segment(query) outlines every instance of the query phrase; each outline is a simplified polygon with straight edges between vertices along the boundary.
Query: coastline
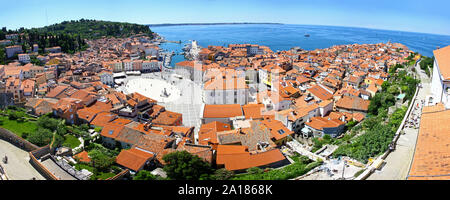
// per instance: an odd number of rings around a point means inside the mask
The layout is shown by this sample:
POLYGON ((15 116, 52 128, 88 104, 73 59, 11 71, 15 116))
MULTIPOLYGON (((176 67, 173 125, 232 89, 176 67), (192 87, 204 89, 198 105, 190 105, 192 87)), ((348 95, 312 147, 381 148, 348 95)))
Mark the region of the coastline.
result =
POLYGON ((309 25, 294 25, 290 24, 276 25, 266 25, 260 24, 235 26, 231 25, 213 26, 193 26, 183 25, 179 26, 172 24, 169 26, 161 26, 149 27, 155 32, 168 39, 176 41, 182 41, 197 40, 201 46, 211 46, 222 45, 232 43, 248 43, 268 46, 275 51, 280 50, 288 50, 293 47, 297 46, 307 50, 322 49, 336 45, 349 44, 371 44, 391 42, 404 44, 415 52, 418 52, 425 56, 431 57, 434 49, 439 46, 441 47, 450 44, 450 37, 428 34, 404 32, 399 32, 386 30, 333 26, 309 25), (305 33, 311 37, 304 37, 305 33))

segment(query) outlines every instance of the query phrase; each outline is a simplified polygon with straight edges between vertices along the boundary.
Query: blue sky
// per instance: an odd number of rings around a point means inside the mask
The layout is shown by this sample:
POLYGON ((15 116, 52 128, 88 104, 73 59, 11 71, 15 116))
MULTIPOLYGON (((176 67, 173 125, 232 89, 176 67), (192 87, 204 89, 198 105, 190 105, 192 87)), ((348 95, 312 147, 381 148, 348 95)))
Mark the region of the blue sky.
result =
POLYGON ((67 20, 81 19, 81 18, 146 24, 169 23, 229 22, 276 22, 290 24, 302 24, 362 27, 369 28, 450 35, 450 12, 448 12, 450 1, 446 0, 294 0, 169 0, 79 0, 75 1, 49 0, 24 0, 18 1, 0 0, 0 26, 12 29, 23 27, 29 28, 34 27, 41 27, 47 25, 46 12, 48 17, 48 24, 58 23, 67 20))

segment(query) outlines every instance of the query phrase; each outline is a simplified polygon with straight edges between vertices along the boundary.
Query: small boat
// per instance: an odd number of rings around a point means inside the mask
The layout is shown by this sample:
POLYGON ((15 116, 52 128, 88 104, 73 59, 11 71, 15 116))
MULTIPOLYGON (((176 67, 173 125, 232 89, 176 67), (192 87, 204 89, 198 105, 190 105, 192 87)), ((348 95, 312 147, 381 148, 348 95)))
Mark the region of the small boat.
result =
POLYGON ((310 35, 308 34, 303 35, 306 37, 310 37, 310 35))

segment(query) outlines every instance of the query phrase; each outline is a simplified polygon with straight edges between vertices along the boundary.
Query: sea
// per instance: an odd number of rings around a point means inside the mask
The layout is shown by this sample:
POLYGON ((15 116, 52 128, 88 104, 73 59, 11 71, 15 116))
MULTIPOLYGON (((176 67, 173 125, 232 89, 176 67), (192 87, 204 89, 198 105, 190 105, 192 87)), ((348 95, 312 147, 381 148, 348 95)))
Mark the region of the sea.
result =
POLYGON ((433 50, 450 45, 450 36, 420 33, 372 29, 364 28, 330 26, 308 25, 274 24, 235 24, 233 25, 191 25, 169 26, 150 27, 152 31, 157 33, 166 39, 172 41, 181 41, 181 44, 171 43, 163 43, 160 47, 168 51, 173 51, 177 54, 172 58, 171 67, 179 62, 184 61, 184 55, 177 55, 182 52, 184 45, 190 42, 195 39, 201 47, 206 47, 210 45, 226 46, 229 44, 256 44, 270 47, 274 51, 288 50, 294 47, 299 47, 306 50, 311 50, 327 48, 335 45, 358 44, 371 44, 391 42, 404 44, 411 50, 429 57, 433 56, 433 50), (307 33, 311 37, 304 37, 307 33))

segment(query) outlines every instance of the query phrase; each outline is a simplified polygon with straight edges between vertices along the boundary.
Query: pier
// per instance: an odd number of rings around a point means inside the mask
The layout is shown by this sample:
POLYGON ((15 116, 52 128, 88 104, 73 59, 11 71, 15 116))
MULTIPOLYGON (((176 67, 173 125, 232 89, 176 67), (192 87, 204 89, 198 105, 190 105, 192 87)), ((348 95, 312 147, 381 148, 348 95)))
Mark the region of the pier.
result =
POLYGON ((172 43, 181 44, 182 43, 180 39, 180 41, 172 41, 163 39, 163 40, 160 41, 160 43, 172 43))
POLYGON ((159 54, 163 57, 163 66, 165 67, 169 67, 172 59, 172 57, 175 53, 173 51, 171 52, 163 52, 159 54))

